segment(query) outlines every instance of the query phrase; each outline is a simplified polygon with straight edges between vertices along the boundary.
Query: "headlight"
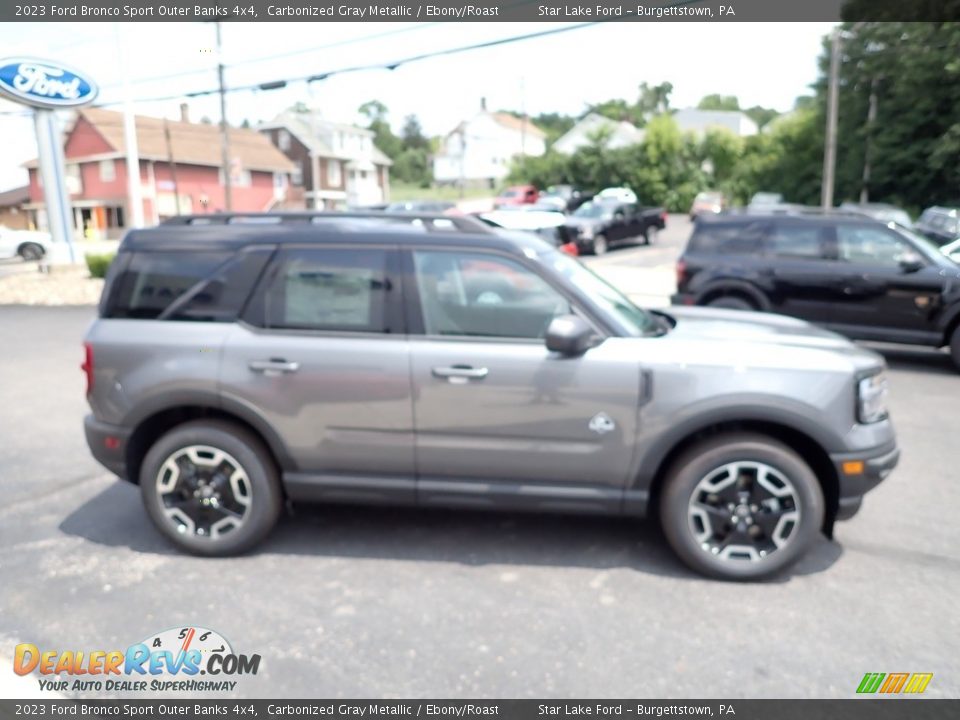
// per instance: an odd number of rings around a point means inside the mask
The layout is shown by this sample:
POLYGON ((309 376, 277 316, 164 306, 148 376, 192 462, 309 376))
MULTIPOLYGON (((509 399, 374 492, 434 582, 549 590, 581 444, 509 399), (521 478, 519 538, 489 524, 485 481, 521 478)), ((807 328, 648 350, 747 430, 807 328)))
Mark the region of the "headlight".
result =
POLYGON ((859 380, 858 385, 857 411, 859 423, 873 423, 885 419, 888 415, 886 403, 888 388, 886 373, 881 372, 859 380))
POLYGON ((588 226, 582 226, 579 231, 580 237, 584 239, 592 239, 594 235, 594 231, 592 227, 588 226))

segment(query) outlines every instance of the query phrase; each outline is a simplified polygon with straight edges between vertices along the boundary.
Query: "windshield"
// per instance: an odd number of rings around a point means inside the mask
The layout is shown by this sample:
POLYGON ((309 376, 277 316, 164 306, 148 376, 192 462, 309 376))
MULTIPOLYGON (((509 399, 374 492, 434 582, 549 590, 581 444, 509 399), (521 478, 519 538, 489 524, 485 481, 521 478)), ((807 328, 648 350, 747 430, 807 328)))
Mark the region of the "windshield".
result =
POLYGON ((576 210, 573 215, 577 217, 594 218, 604 218, 609 217, 613 214, 611 208, 597 203, 587 202, 576 210))
POLYGON ((500 197, 505 198, 509 198, 516 197, 520 195, 519 191, 513 190, 506 190, 500 194, 500 197))
POLYGON ((943 251, 941 247, 926 237, 904 226, 892 222, 887 225, 892 229, 911 240, 916 245, 926 254, 933 257, 943 256, 948 257, 943 251))
POLYGON ((649 335, 659 330, 659 325, 651 314, 635 305, 622 293, 575 259, 565 254, 554 252, 543 259, 580 290, 591 297, 594 302, 615 318, 625 333, 631 336, 649 335))

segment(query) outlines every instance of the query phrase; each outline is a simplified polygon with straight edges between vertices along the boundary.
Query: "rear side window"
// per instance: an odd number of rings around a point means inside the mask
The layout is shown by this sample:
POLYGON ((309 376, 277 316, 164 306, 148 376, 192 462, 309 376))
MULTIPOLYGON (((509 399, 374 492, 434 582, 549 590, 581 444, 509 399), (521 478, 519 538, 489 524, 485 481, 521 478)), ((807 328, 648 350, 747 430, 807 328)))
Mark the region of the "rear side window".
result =
POLYGON ((807 259, 821 259, 825 257, 825 244, 826 236, 824 227, 817 225, 796 225, 776 223, 772 229, 769 238, 769 244, 770 252, 779 257, 807 259))
POLYGON ((738 223, 707 223, 699 223, 689 243, 690 252, 749 254, 759 252, 762 246, 763 224, 758 222, 738 223))
POLYGON ((267 328, 382 333, 387 331, 387 294, 392 290, 387 275, 388 251, 378 249, 336 249, 294 248, 282 252, 268 279, 263 305, 263 323, 267 328))
POLYGON ((225 252, 141 252, 132 254, 126 267, 114 278, 110 292, 110 299, 105 309, 104 316, 114 318, 156 319, 179 298, 229 260, 231 253, 225 252))

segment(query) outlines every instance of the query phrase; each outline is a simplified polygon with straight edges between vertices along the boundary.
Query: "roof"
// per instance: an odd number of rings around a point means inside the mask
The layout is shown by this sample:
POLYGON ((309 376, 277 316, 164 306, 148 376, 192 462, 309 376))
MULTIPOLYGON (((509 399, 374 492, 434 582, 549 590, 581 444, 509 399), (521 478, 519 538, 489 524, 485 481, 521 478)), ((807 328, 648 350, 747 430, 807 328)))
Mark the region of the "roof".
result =
POLYGON ((274 119, 257 127, 260 131, 279 128, 286 129, 293 135, 312 153, 324 158, 334 158, 346 160, 360 161, 369 159, 374 163, 382 165, 392 165, 390 158, 373 144, 371 155, 345 151, 335 151, 323 137, 338 131, 366 136, 372 139, 374 135, 373 131, 353 125, 331 121, 322 117, 316 111, 302 112, 288 110, 281 113, 274 119))
POLYGON ((507 128, 515 130, 519 132, 525 132, 535 136, 546 137, 546 134, 528 118, 525 120, 504 112, 488 113, 497 123, 507 128))
MULTIPOLYGON (((128 231, 121 245, 121 251, 150 250, 154 251, 197 250, 199 246, 207 250, 235 250, 251 244, 290 244, 343 243, 347 234, 351 245, 371 244, 481 247, 519 253, 530 247, 545 249, 549 247, 532 235, 507 235, 494 232, 475 219, 461 219, 478 225, 477 230, 462 231, 437 229, 414 224, 400 215, 348 213, 295 213, 288 216, 293 222, 256 222, 256 214, 243 215, 247 222, 190 225, 182 221, 189 219, 182 216, 156 227, 128 231)), ((450 217, 436 216, 448 221, 456 220, 450 217)), ((262 219, 270 218, 272 214, 261 214, 262 219)), ((206 216, 215 219, 220 216, 206 216)))
POLYGON ((672 116, 681 130, 690 131, 701 131, 711 128, 725 128, 738 135, 745 135, 756 134, 759 130, 755 122, 742 111, 703 110, 695 108, 685 108, 678 111, 672 116))
POLYGON ((29 186, 23 186, 0 192, 0 207, 7 207, 19 205, 29 200, 29 186))
MULTIPOLYGON (((172 156, 177 164, 220 167, 222 163, 220 125, 201 123, 189 123, 137 115, 135 121, 139 157, 146 160, 167 161, 170 155, 165 136, 165 126, 169 128, 172 156)), ((254 130, 229 127, 228 132, 231 156, 238 159, 243 170, 292 172, 295 168, 292 162, 269 142, 268 138, 254 130)), ((123 113, 97 108, 83 108, 78 111, 78 122, 81 117, 88 121, 118 153, 126 153, 123 113)), ((82 160, 83 156, 76 156, 69 160, 82 160)), ((27 166, 35 166, 36 161, 31 161, 27 166)))
POLYGON ((571 145, 575 149, 582 146, 589 141, 589 134, 603 130, 609 130, 610 136, 607 144, 612 147, 621 147, 642 142, 645 136, 645 131, 626 121, 616 121, 596 113, 589 113, 575 124, 572 128, 557 139, 553 145, 553 149, 563 152, 566 147, 571 145))

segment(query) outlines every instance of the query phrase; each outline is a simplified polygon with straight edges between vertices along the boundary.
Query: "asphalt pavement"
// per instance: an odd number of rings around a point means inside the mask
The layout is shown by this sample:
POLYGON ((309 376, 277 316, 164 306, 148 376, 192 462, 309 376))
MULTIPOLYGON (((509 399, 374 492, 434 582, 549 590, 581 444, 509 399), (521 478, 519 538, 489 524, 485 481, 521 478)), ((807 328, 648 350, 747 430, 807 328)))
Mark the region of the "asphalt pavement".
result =
MULTIPOLYGON (((933 672, 927 697, 960 697, 957 599, 960 595, 960 458, 956 438, 960 420, 960 378, 943 353, 881 346, 891 366, 891 405, 903 452, 901 467, 867 498, 859 516, 838 526, 834 542, 821 537, 807 557, 785 575, 759 584, 738 584, 704 580, 688 571, 671 555, 654 523, 620 519, 351 507, 298 507, 261 548, 242 558, 204 560, 181 555, 167 546, 148 522, 135 487, 115 480, 91 459, 82 437, 83 389, 81 339, 94 308, 0 307, 0 695, 10 697, 37 689, 33 680, 15 682, 9 666, 15 644, 26 641, 48 649, 120 649, 167 628, 195 625, 218 630, 238 652, 263 656, 259 674, 241 679, 234 694, 249 697, 557 697, 714 698, 771 697, 851 697, 865 672, 933 672)), ((589 262, 624 277, 627 269, 667 271, 682 240, 676 231, 653 246, 619 250, 589 262)))

